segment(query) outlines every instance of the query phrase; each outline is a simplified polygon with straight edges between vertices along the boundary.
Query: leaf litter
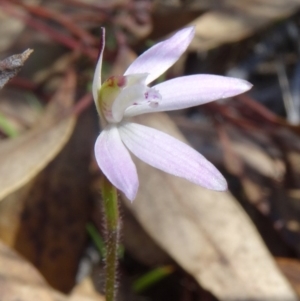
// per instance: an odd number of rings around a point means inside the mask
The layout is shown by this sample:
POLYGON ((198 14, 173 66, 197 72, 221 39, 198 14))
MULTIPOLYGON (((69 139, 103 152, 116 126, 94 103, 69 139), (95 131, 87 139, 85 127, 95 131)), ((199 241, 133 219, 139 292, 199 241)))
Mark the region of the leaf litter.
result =
MULTIPOLYGON (((218 194, 205 191, 161 174, 140 164, 140 173, 144 179, 141 194, 133 206, 129 207, 140 224, 156 244, 180 266, 195 278, 200 286, 204 287, 221 300, 267 300, 277 294, 283 300, 298 300, 293 291, 275 264, 274 258, 267 250, 252 222, 242 210, 246 209, 255 223, 272 253, 297 261, 299 229, 297 203, 299 199, 298 145, 299 131, 297 126, 292 127, 281 118, 262 114, 261 110, 251 110, 240 100, 202 109, 210 118, 203 127, 187 114, 175 115, 174 119, 187 138, 210 159, 221 167, 228 176, 231 189, 235 197, 228 193, 218 194), (259 224, 262 220, 271 222, 271 238, 276 240, 272 244, 262 232, 259 224), (237 203, 238 198, 244 208, 237 203), (257 212, 263 214, 257 218, 257 212)), ((134 44, 149 34, 152 27, 150 15, 152 9, 141 3, 128 9, 126 2, 115 4, 110 8, 104 5, 67 0, 75 10, 64 11, 65 0, 57 6, 47 3, 47 9, 39 9, 39 4, 31 8, 21 5, 28 15, 22 22, 38 30, 37 24, 43 24, 43 34, 74 51, 78 45, 79 54, 95 57, 94 39, 86 39, 86 44, 82 43, 83 37, 103 21, 116 23, 132 36, 128 37, 122 32, 115 29, 117 44, 125 46, 107 52, 106 59, 112 65, 116 54, 128 49, 132 53, 127 41, 134 44), (70 20, 83 29, 79 35, 75 34, 70 20), (51 31, 50 20, 62 29, 59 36, 56 29, 51 31), (109 10, 124 11, 114 20, 109 10), (55 19, 52 12, 58 9, 60 14, 55 19), (69 13, 67 23, 60 17, 69 13), (44 20, 42 13, 48 14, 44 20)), ((73 104, 59 106, 53 97, 37 125, 18 138, 1 140, 0 148, 0 197, 6 197, 27 183, 34 183, 34 179, 61 150, 71 134, 76 118, 68 113, 73 104), (6 162, 10 162, 11 170, 5 167, 6 162)), ((262 7, 259 27, 293 11, 298 4, 294 1, 280 14, 280 9, 267 16, 265 7, 273 7, 271 1, 248 1, 246 6, 233 1, 224 1, 226 6, 234 7, 235 14, 228 19, 228 10, 217 11, 207 3, 202 2, 209 11, 195 21, 200 31, 196 44, 203 50, 244 37, 259 29, 250 22, 243 22, 244 18, 238 18, 239 12, 241 16, 247 15, 247 20, 259 12, 253 8, 262 7), (213 22, 216 30, 205 30, 205 25, 213 22), (232 27, 236 29, 234 36, 232 27)), ((152 120, 148 115, 139 122, 150 123, 179 135, 175 125, 165 116, 160 114, 152 120)), ((125 251, 136 255, 135 262, 162 262, 166 259, 148 260, 142 257, 150 256, 140 251, 144 247, 142 243, 130 246, 136 250, 125 251)), ((207 52, 206 60, 214 63, 215 68, 224 65, 212 57, 218 52, 207 52)), ((19 5, 17 1, 4 7, 7 13, 16 16, 14 9, 19 5)), ((65 90, 67 103, 75 93, 74 82, 69 91, 65 90)), ((181 289, 192 301, 192 294, 185 284, 181 289)), ((219 52, 224 57, 228 46, 223 46, 219 52)), ((176 29, 171 23, 165 34, 176 29)), ((161 36, 154 24, 154 36, 161 36)), ((151 254, 160 258, 159 251, 155 251, 151 254)), ((126 278, 130 272, 124 268, 123 272, 126 278)), ((93 213, 100 227, 97 212, 93 213)), ((177 300, 184 298, 184 294, 176 296, 177 300)), ((176 0, 180 12, 185 13, 176 0)), ((181 22, 176 18, 171 18, 174 22, 181 22)), ((114 68, 123 69, 115 63, 114 68)), ((99 175, 95 173, 95 184, 99 175)), ((284 271, 287 276, 287 268, 286 264, 284 271)), ((96 200, 100 198, 96 192, 96 200)), ((191 1, 189 5, 196 5, 191 1)))
POLYGON ((12 78, 17 75, 17 74, 21 69, 25 62, 33 51, 32 49, 27 49, 22 53, 13 55, 1 61, 0 62, 0 89, 2 89, 7 82, 12 78))

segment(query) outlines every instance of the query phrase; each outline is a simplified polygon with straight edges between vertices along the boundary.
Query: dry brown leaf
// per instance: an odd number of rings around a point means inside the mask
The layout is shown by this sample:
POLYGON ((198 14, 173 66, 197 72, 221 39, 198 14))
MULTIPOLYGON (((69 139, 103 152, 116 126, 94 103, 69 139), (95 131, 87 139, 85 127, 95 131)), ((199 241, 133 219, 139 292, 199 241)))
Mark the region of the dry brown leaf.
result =
POLYGON ((8 14, 1 10, 0 13, 0 34, 1 38, 0 43, 0 53, 2 53, 8 49, 16 40, 23 30, 25 26, 24 22, 16 18, 9 16, 8 14))
POLYGON ((195 26, 196 30, 195 37, 190 45, 189 49, 196 51, 205 51, 219 46, 225 43, 229 43, 238 41, 253 33, 253 28, 245 21, 244 16, 237 16, 239 15, 233 17, 230 13, 221 11, 216 12, 212 11, 204 14, 192 22, 191 24, 195 26))
POLYGON ((70 297, 70 301, 105 301, 105 298, 96 291, 91 278, 86 278, 78 285, 74 288, 72 292, 70 297))
POLYGON ((246 195, 250 203, 252 203, 252 204, 260 207, 261 211, 265 213, 265 214, 269 213, 269 207, 264 205, 268 202, 263 201, 267 198, 266 194, 266 189, 263 184, 264 183, 259 182, 259 184, 254 182, 250 178, 246 177, 242 177, 241 180, 245 195, 246 195))
MULTIPOLYGON (((0 112, 8 121, 16 131, 20 135, 24 133, 29 129, 32 128, 39 119, 41 112, 40 107, 33 104, 26 98, 29 95, 23 92, 25 91, 20 89, 6 88, 1 91, 0 96, 0 112)), ((3 139, 2 137, 0 144, 0 146, 3 139)))
MULTIPOLYGON (((288 164, 293 168, 290 168, 289 175, 293 182, 296 187, 300 187, 300 176, 299 178, 300 172, 300 156, 299 151, 295 150, 290 150, 292 151, 288 151, 286 155, 286 160, 287 158, 288 164)), ((297 136, 297 140, 299 139, 297 136)))
POLYGON ((55 301, 105 301, 105 297, 101 295, 96 291, 92 282, 91 278, 86 278, 79 284, 74 288, 70 295, 64 295, 58 292, 54 292, 55 297, 55 301))
POLYGON ((18 300, 23 301, 96 301, 105 301, 104 297, 97 292, 96 292, 90 279, 88 278, 74 288, 71 294, 68 296, 55 291, 49 286, 33 266, 17 255, 14 251, 10 249, 1 242, 0 243, 0 288, 1 300, 6 301, 14 301, 18 300))
POLYGON ((196 27, 196 32, 195 36, 189 48, 194 51, 205 51, 219 46, 225 43, 235 42, 247 37, 273 22, 293 14, 300 6, 299 0, 246 0, 242 1, 238 0, 207 0, 199 1, 195 0, 187 1, 181 1, 175 0, 167 1, 157 0, 155 3, 155 12, 158 17, 153 19, 158 22, 166 15, 168 22, 162 25, 163 29, 161 34, 159 35, 160 28, 154 22, 154 27, 158 31, 153 35, 159 37, 186 25, 188 22, 196 27), (176 17, 172 19, 168 17, 171 12, 176 17), (189 19, 193 17, 192 12, 195 20, 191 22, 189 19), (194 15, 198 11, 198 16, 194 15), (199 14, 205 11, 202 15, 199 14))
POLYGON ((136 260, 145 265, 150 267, 162 265, 166 265, 172 263, 171 259, 166 252, 162 250, 144 230, 139 224, 126 207, 122 205, 122 243, 124 244, 126 251, 130 253, 136 260))
POLYGON ((21 258, 14 252, 2 243, 0 241, 0 288, 1 300, 6 301, 14 301, 18 300, 27 301, 31 301, 35 300, 42 301, 54 301, 51 291, 46 283, 39 274, 34 267, 27 262, 21 258))
POLYGON ((285 166, 280 160, 276 160, 272 158, 264 151, 258 146, 253 143, 244 143, 246 141, 240 142, 234 141, 236 142, 231 142, 235 153, 240 156, 243 161, 254 169, 261 174, 268 177, 272 178, 276 180, 281 180, 285 174, 285 166))
POLYGON ((0 143, 0 200, 12 192, 28 182, 44 168, 58 153, 68 140, 74 128, 75 122, 75 117, 71 115, 67 115, 73 103, 76 81, 74 72, 69 72, 63 81, 59 90, 55 95, 40 120, 31 130, 21 136, 14 139, 7 139, 0 143))
POLYGON ((96 120, 93 107, 80 114, 72 136, 66 145, 51 163, 29 183, 7 197, 0 204, 0 238, 7 244, 13 247, 35 265, 51 286, 64 292, 69 292, 75 284, 79 261, 86 247, 87 236, 86 225, 92 210, 92 205, 89 199, 90 172, 89 168, 91 152, 97 132, 96 127, 96 120))
POLYGON ((221 45, 225 43, 235 42, 247 37, 264 27, 273 22, 293 14, 300 6, 299 0, 288 0, 284 1, 280 0, 248 0, 246 1, 232 0, 221 1, 218 10, 212 10, 201 16, 191 23, 196 26, 196 32, 195 37, 190 46, 191 49, 199 51, 204 51, 221 45))
MULTIPOLYGON (((209 290, 221 300, 238 301, 236 300, 267 301, 286 300, 290 301, 299 300, 289 284, 280 272, 249 218, 230 193, 224 193, 209 191, 179 178, 174 177, 152 168, 140 161, 137 162, 140 184, 138 196, 133 204, 126 203, 150 236, 205 288, 209 290)), ((164 131, 184 141, 184 139, 175 126, 165 114, 149 114, 136 119, 141 123, 164 131)))
POLYGON ((0 62, 0 89, 2 89, 5 84, 20 71, 25 62, 33 51, 32 49, 27 49, 27 50, 20 54, 16 54, 9 57, 1 61, 0 62))
POLYGON ((285 258, 276 258, 277 263, 282 271, 290 281, 293 286, 295 290, 298 294, 300 297, 300 264, 299 260, 295 259, 285 258))
MULTIPOLYGON (((87 236, 86 225, 89 219, 90 213, 93 208, 89 198, 89 190, 90 172, 89 167, 91 152, 96 134, 92 130, 96 130, 93 107, 79 116, 74 132, 67 144, 57 156, 35 179, 35 183, 23 200, 15 200, 23 203, 23 209, 19 217, 19 228, 15 238, 14 246, 17 250, 37 266, 40 271, 51 286, 64 292, 69 292, 75 284, 78 264, 86 247, 87 236)), ((5 205, 10 206, 7 200, 0 204, 0 211, 5 211, 5 205)), ((5 232, 0 221, 0 235, 5 232)), ((5 212, 0 212, 0 218, 5 218, 5 212)))

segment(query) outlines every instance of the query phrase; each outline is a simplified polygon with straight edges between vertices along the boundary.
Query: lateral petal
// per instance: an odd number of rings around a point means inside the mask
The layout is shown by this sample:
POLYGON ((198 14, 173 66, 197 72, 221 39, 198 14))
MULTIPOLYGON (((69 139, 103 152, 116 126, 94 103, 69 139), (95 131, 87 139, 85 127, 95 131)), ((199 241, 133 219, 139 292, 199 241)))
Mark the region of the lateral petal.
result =
POLYGON ((147 79, 146 84, 148 84, 157 78, 176 62, 179 58, 184 52, 187 48, 193 38, 195 30, 194 27, 188 27, 181 30, 176 33, 170 38, 155 45, 149 49, 141 55, 129 66, 124 75, 127 75, 137 73, 150 73, 147 79))
POLYGON ((129 153, 122 142, 119 135, 118 128, 114 125, 109 125, 101 132, 96 141, 95 146, 95 154, 96 160, 100 168, 104 174, 108 179, 115 187, 123 192, 130 201, 134 200, 136 196, 139 184, 138 177, 135 165, 133 162, 129 153))
POLYGON ((119 128, 121 139, 129 150, 140 159, 150 165, 168 173, 184 178, 196 184, 212 190, 223 191, 227 189, 227 185, 226 181, 219 171, 207 160, 199 153, 189 146, 178 140, 160 131, 141 125, 133 123, 123 123, 119 128))
POLYGON ((154 112, 176 110, 187 108, 207 103, 219 99, 231 97, 245 92, 252 88, 252 84, 244 80, 235 78, 226 77, 224 76, 199 74, 201 75, 193 75, 175 78, 153 86, 153 88, 159 92, 162 97, 162 99, 157 107, 153 108, 143 104, 136 106, 132 106, 127 109, 125 113, 126 117, 136 116, 141 114, 154 112))

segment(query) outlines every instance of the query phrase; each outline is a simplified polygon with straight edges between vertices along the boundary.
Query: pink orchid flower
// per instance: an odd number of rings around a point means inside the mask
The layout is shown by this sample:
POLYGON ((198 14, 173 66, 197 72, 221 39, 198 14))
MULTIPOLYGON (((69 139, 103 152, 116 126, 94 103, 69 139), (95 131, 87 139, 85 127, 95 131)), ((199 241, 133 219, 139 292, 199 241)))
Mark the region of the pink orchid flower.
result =
POLYGON ((98 112, 105 125, 95 144, 95 155, 97 163, 104 174, 113 185, 124 193, 129 200, 133 201, 137 194, 139 183, 136 167, 128 151, 129 150, 137 157, 148 164, 170 174, 184 178, 196 184, 212 190, 223 191, 227 189, 226 181, 219 171, 207 160, 191 147, 164 133, 154 129, 131 122, 130 117, 142 114, 163 111, 177 110, 195 106, 215 100, 234 96, 250 89, 252 85, 244 80, 214 75, 193 75, 175 78, 151 87, 147 86, 174 64, 187 48, 193 38, 195 32, 194 27, 188 27, 177 32, 170 38, 153 46, 136 59, 121 76, 112 76, 101 85, 101 71, 104 46, 104 29, 102 47, 96 68, 93 83, 93 95, 98 112))

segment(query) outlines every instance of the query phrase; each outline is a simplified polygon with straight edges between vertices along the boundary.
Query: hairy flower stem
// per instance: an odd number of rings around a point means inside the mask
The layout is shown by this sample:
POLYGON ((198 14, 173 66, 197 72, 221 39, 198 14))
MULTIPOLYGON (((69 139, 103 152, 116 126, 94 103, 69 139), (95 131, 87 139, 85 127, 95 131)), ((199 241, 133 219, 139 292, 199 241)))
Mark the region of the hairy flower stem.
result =
POLYGON ((115 187, 108 181, 106 177, 103 177, 101 188, 103 197, 104 211, 106 231, 106 280, 105 289, 106 301, 115 301, 116 297, 117 290, 116 289, 117 285, 116 281, 117 265, 118 260, 117 255, 119 240, 119 213, 117 191, 115 187))

